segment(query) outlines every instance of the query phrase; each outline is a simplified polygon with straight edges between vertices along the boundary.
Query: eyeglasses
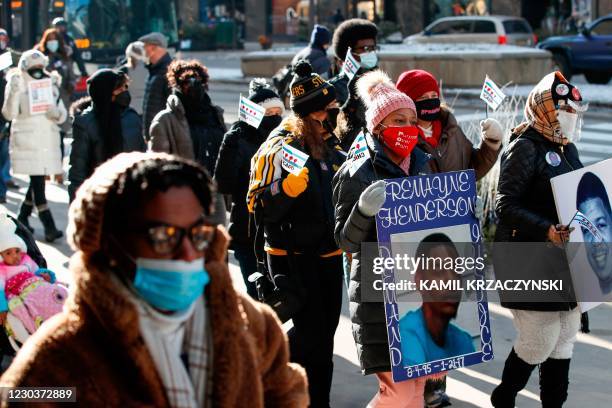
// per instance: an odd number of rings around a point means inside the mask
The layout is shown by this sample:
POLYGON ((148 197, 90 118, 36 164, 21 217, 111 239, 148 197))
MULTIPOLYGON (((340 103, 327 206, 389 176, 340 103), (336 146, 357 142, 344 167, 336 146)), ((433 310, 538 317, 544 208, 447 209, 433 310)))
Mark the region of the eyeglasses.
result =
POLYGON ((136 230, 146 233, 149 242, 153 250, 160 255, 169 255, 177 252, 185 236, 187 236, 194 248, 198 251, 203 251, 208 248, 209 243, 214 239, 215 231, 215 226, 208 223, 202 218, 191 226, 185 228, 163 223, 152 223, 136 230))

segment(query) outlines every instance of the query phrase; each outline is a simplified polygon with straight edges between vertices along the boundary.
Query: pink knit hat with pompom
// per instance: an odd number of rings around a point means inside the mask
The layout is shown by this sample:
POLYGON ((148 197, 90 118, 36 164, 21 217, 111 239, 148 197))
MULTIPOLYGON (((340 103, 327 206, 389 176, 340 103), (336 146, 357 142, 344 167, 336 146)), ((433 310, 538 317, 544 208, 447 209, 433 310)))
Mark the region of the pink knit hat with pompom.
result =
POLYGON ((400 109, 405 108, 413 110, 416 115, 416 108, 412 99, 397 89, 390 79, 387 74, 379 70, 368 72, 358 79, 357 84, 358 93, 364 104, 367 108, 365 116, 368 131, 372 133, 375 128, 386 117, 393 112, 400 109))

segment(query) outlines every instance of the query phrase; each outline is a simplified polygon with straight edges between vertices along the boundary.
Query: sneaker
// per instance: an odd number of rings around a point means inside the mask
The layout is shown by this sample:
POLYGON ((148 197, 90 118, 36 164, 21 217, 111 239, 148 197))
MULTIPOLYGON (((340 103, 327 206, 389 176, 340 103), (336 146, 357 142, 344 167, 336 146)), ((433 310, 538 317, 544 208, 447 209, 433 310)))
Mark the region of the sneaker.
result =
POLYGON ((5 182, 7 188, 12 189, 18 189, 21 187, 13 180, 11 179, 5 182))

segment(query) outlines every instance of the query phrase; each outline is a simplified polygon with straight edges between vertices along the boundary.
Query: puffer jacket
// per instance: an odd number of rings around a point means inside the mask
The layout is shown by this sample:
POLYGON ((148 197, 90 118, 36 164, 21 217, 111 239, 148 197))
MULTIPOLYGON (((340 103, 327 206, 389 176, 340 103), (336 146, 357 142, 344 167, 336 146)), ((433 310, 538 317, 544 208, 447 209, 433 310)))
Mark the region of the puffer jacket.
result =
POLYGON ((300 60, 304 59, 308 61, 311 65, 314 72, 327 78, 331 66, 331 62, 327 55, 326 51, 322 48, 318 46, 310 44, 306 47, 296 54, 292 60, 291 64, 294 65, 300 60))
MULTIPOLYGON (((532 128, 528 128, 522 135, 513 135, 510 143, 502 155, 498 188, 496 198, 496 211, 499 221, 495 236, 495 242, 546 242, 549 226, 559 224, 550 179, 583 167, 575 145, 570 143, 564 146, 549 141, 532 128), (561 160, 557 166, 548 163, 545 156, 549 153, 556 153, 561 160)), ((538 255, 546 258, 548 262, 542 262, 542 267, 547 268, 538 273, 554 279, 561 278, 570 283, 568 264, 563 250, 555 247, 538 255)), ((568 302, 537 302, 512 303, 502 302, 502 305, 516 309, 547 311, 569 310, 576 306, 572 299, 568 289, 568 302)), ((516 262, 511 268, 515 274, 526 268, 524 262, 532 262, 524 255, 515 257, 504 256, 505 262, 516 262)), ((501 270, 496 262, 496 273, 501 270)))
MULTIPOLYGON (((381 291, 376 293, 380 295, 380 302, 362 302, 362 291, 376 279, 371 262, 362 265, 361 256, 361 244, 365 242, 377 243, 375 217, 365 217, 359 210, 357 204, 361 193, 376 180, 406 177, 404 171, 388 158, 379 142, 367 133, 366 139, 372 160, 365 163, 351 176, 349 172, 350 161, 345 162, 333 179, 333 201, 335 208, 335 237, 338 244, 352 258, 350 275, 349 292, 350 311, 354 337, 363 374, 391 371, 384 304, 381 291)), ((412 152, 409 170, 409 175, 431 174, 430 156, 416 147, 412 152)))
POLYGON ((255 128, 242 121, 234 122, 230 129, 225 135, 220 149, 215 171, 214 178, 217 183, 218 191, 223 194, 231 195, 232 206, 230 212, 229 232, 232 238, 232 243, 244 245, 252 244, 254 239, 254 230, 249 227, 249 216, 245 198, 248 192, 250 163, 251 159, 266 138, 255 128))
POLYGON ((282 143, 286 144, 309 155, 308 149, 300 139, 296 138, 288 123, 284 123, 272 133, 261 147, 251 167, 251 187, 249 198, 250 209, 255 209, 259 204, 263 210, 264 228, 267 248, 273 250, 288 250, 315 255, 329 255, 338 252, 338 247, 334 239, 334 208, 332 202, 332 178, 345 160, 345 156, 336 145, 337 139, 333 138, 328 139, 329 153, 321 160, 316 160, 311 157, 307 160, 305 166, 309 172, 309 179, 306 190, 295 198, 289 196, 282 190, 282 181, 290 174, 282 166, 282 143), (257 195, 252 193, 259 186, 257 195))
POLYGON ((476 174, 476 178, 479 179, 486 175, 495 163, 499 154, 501 149, 495 150, 483 141, 477 149, 465 135, 451 111, 446 108, 442 107, 440 119, 442 130, 438 144, 435 148, 420 138, 418 146, 426 152, 430 154, 434 160, 433 163, 435 172, 446 172, 470 169, 474 169, 476 174))
MULTIPOLYGON (((70 202, 74 199, 75 193, 80 186, 104 160, 103 142, 99 127, 94 108, 91 106, 74 118, 73 127, 73 138, 68 176, 69 182, 68 190, 70 202)), ((142 136, 142 121, 134 109, 128 108, 121 113, 121 127, 123 139, 123 152, 137 151, 146 152, 146 145, 142 136)))
POLYGON ((149 77, 146 83, 143 100, 143 133, 146 140, 149 140, 150 127, 153 120, 156 115, 165 108, 167 100, 170 94, 170 89, 167 80, 166 75, 168 67, 172 61, 172 59, 169 54, 166 54, 155 64, 147 66, 149 73, 149 77))
MULTIPOLYGON (((150 131, 151 141, 151 147, 153 151, 164 152, 196 161, 205 167, 210 175, 214 174, 216 162, 223 137, 226 130, 223 118, 223 111, 219 106, 211 105, 210 123, 199 125, 195 128, 197 133, 193 133, 185 114, 185 108, 177 95, 171 94, 168 98, 166 108, 157 114, 153 120, 150 131), (194 145, 199 146, 198 152, 194 151, 194 145), (197 143, 193 142, 198 138, 197 143)), ((226 212, 225 203, 222 195, 218 193, 215 200, 215 210, 214 221, 225 226, 226 220, 226 212)))
POLYGON ((190 159, 194 159, 204 166, 210 174, 214 174, 215 166, 223 136, 226 131, 222 108, 212 105, 210 120, 205 126, 197 126, 198 134, 192 134, 192 128, 187 120, 184 107, 178 96, 173 94, 168 97, 166 108, 157 114, 151 124, 150 132, 153 151, 165 152, 190 159), (193 151, 196 144, 200 146, 199 151, 193 151), (197 144, 195 138, 200 138, 197 144))
POLYGON ((53 84, 53 93, 56 103, 55 111, 56 115, 46 114, 31 115, 28 94, 28 84, 35 79, 22 71, 15 69, 8 73, 2 114, 7 121, 12 121, 11 129, 10 154, 13 173, 28 175, 50 175, 62 173, 60 142, 60 129, 58 125, 66 121, 67 111, 59 95, 59 87, 61 83, 61 77, 55 73, 50 74, 53 84), (23 89, 12 89, 11 84, 12 76, 20 76, 23 81, 23 89))

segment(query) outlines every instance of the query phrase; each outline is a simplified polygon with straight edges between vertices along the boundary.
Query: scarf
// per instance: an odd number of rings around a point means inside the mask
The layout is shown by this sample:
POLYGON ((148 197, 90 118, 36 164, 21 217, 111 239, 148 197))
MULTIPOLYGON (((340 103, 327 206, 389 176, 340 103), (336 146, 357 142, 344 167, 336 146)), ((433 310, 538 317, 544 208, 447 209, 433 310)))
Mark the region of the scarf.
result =
POLYGON ((442 133, 442 125, 440 120, 436 120, 432 122, 432 126, 427 130, 419 126, 419 133, 420 139, 424 141, 432 147, 436 147, 438 145, 440 137, 442 133))
POLYGON ((151 355, 163 384, 171 407, 176 408, 207 407, 211 406, 212 396, 212 367, 208 366, 212 363, 211 351, 212 345, 211 330, 209 326, 206 306, 202 296, 187 311, 168 315, 162 314, 143 301, 131 296, 138 310, 140 331, 151 355))
POLYGON ((569 140, 562 136, 559 123, 557 117, 556 109, 551 90, 553 85, 554 75, 548 75, 536 85, 529 95, 524 110, 524 114, 525 120, 512 130, 512 134, 517 135, 521 135, 529 128, 533 128, 545 138, 554 143, 562 145, 568 144, 569 140))

